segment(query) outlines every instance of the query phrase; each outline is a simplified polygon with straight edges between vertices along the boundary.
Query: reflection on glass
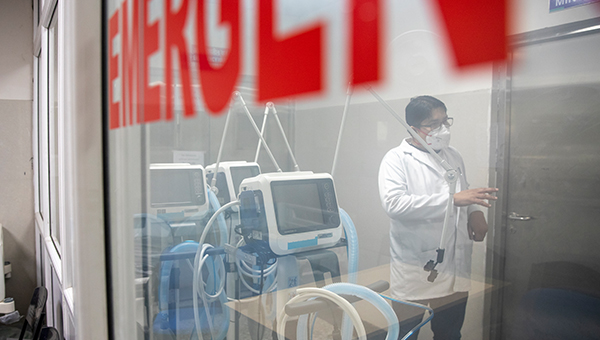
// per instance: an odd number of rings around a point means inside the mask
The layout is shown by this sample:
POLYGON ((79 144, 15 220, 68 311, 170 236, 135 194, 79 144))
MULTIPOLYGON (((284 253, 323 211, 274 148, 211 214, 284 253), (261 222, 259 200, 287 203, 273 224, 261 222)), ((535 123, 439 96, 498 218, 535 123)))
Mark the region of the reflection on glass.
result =
MULTIPOLYGON (((360 261, 362 284, 390 278, 390 259, 410 247, 390 249, 390 218, 381 207, 377 181, 379 165, 386 151, 398 146, 409 134, 361 87, 347 96, 349 53, 352 32, 346 30, 350 12, 343 1, 282 1, 267 29, 257 19, 266 15, 249 3, 232 14, 217 1, 205 2, 207 8, 196 8, 197 1, 175 1, 169 10, 159 2, 124 1, 108 2, 107 92, 111 93, 108 106, 118 118, 108 130, 109 145, 111 230, 115 330, 129 330, 130 338, 209 338, 254 339, 268 338, 284 306, 300 285, 321 286, 344 279, 352 270, 351 234, 346 233, 341 242, 307 252, 302 251, 334 236, 326 226, 355 221, 357 245, 360 234, 360 261), (327 196, 319 185, 294 183, 238 192, 243 179, 258 177, 258 171, 230 166, 227 174, 209 167, 218 160, 241 161, 254 159, 258 137, 239 103, 231 105, 230 129, 225 129, 227 112, 209 113, 207 102, 230 98, 219 86, 206 82, 208 70, 229 62, 232 43, 240 45, 240 68, 230 71, 236 90, 240 91, 255 122, 264 116, 265 103, 259 102, 259 84, 266 80, 256 65, 267 54, 286 66, 286 58, 277 58, 278 45, 297 49, 294 40, 307 30, 306 38, 320 39, 323 90, 300 97, 273 99, 302 169, 320 173, 330 170, 338 140, 340 155, 335 178, 336 196, 327 196), (209 179, 197 182, 181 172, 151 167, 175 161, 174 153, 186 151, 204 156, 196 162, 206 166, 209 179), (231 29, 242 24, 243 42, 232 38, 231 29), (346 125, 341 124, 346 99, 350 106, 346 125), (215 192, 205 190, 216 172, 215 192), (228 319, 225 313, 233 308, 242 315, 228 319), (310 30, 321 25, 328 28, 317 34, 310 30), (218 210, 239 198, 243 203, 218 210), (199 245, 201 235, 210 246, 199 245), (157 119, 144 123, 137 117, 157 119), (239 15, 241 23, 229 23, 239 15), (132 285, 136 288, 135 300, 131 295, 132 285)), ((537 266, 543 257, 523 257, 523 251, 510 252, 512 245, 540 251, 547 257, 566 254, 597 263, 593 250, 598 237, 590 237, 588 220, 595 221, 598 202, 590 195, 596 187, 596 165, 598 96, 597 73, 584 68, 581 56, 597 56, 599 44, 591 42, 572 47, 566 36, 551 53, 532 45, 541 57, 516 65, 510 102, 498 103, 490 65, 458 74, 445 50, 446 33, 438 21, 422 14, 432 10, 423 2, 386 2, 384 8, 395 21, 381 21, 382 69, 385 81, 376 89, 394 109, 404 108, 415 95, 432 94, 448 104, 449 113, 458 122, 452 126, 452 145, 462 152, 465 162, 458 171, 468 168, 471 188, 497 186, 495 177, 510 171, 493 157, 502 146, 491 145, 493 133, 501 128, 510 129, 510 140, 499 141, 528 153, 520 159, 511 159, 509 184, 523 191, 522 196, 506 200, 519 208, 564 202, 520 230, 516 220, 511 222, 517 236, 503 235, 507 212, 489 211, 490 234, 505 236, 510 247, 488 250, 485 243, 475 244, 473 254, 461 259, 473 274, 443 272, 451 258, 439 267, 440 275, 453 275, 469 292, 463 329, 465 337, 486 338, 485 312, 515 310, 528 290, 533 268, 558 275, 557 267, 537 266), (486 266, 498 250, 507 268, 514 264, 522 277, 499 283, 490 279, 492 269, 486 266), (497 107, 509 106, 515 126, 496 122, 497 107), (501 288, 504 300, 498 305, 486 305, 488 294, 497 294, 501 288), (560 243, 560 247, 540 247, 548 237, 560 243)), ((282 136, 270 132, 264 136, 283 172, 294 170, 282 136)), ((295 86, 308 75, 291 67, 268 86, 276 90, 295 86)), ((413 243, 430 260, 428 243, 438 245, 441 231, 431 230, 431 236, 413 243)), ((263 175, 277 170, 265 152, 255 159, 263 175)), ((429 212, 409 223, 411 228, 426 228, 426 220, 438 218, 429 212)), ((372 2, 365 0, 364 11, 352 19, 357 21, 374 17, 372 2)), ((436 191, 416 198, 446 205, 436 191)), ((318 335, 328 338, 339 330, 341 322, 318 335)), ((451 241, 467 230, 452 228, 451 241)), ((377 317, 364 316, 366 322, 377 323, 377 317)), ((418 273, 423 273, 421 259, 416 259, 418 273)), ((276 126, 270 125, 264 131, 278 131, 276 126)), ((304 50, 318 51, 307 44, 304 50)), ((514 211, 527 216, 529 211, 514 211)))

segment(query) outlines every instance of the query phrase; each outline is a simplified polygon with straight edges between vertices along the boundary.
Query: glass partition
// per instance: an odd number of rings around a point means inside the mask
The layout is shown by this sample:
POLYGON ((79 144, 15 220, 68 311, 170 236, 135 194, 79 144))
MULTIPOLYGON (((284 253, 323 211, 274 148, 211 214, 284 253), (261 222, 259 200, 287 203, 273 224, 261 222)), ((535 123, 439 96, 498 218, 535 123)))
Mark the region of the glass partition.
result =
MULTIPOLYGON (((115 338, 173 339, 192 338, 262 339, 284 334, 289 338, 305 326, 321 338, 345 331, 337 312, 319 312, 307 327, 303 316, 281 328, 284 306, 305 287, 323 287, 340 281, 368 287, 381 279, 392 286, 379 292, 395 301, 386 306, 356 307, 362 319, 365 334, 377 336, 388 330, 387 316, 399 317, 404 331, 419 327, 412 317, 424 313, 419 307, 405 308, 401 301, 419 302, 435 309, 438 321, 463 314, 462 337, 476 340, 490 335, 490 310, 500 310, 503 301, 488 298, 510 284, 495 266, 505 250, 499 237, 505 230, 507 181, 519 180, 519 174, 501 177, 506 166, 499 154, 505 143, 519 143, 499 133, 506 123, 498 117, 498 90, 507 95, 512 89, 498 88, 491 61, 509 56, 519 60, 520 49, 511 54, 504 45, 484 62, 465 62, 451 30, 444 24, 446 9, 416 1, 262 1, 126 0, 107 2, 105 66, 110 216, 109 229, 115 338), (451 131, 450 147, 435 144, 448 138, 451 131), (454 124, 443 124, 451 116, 454 124)), ((432 336, 426 313, 420 337, 432 336)))

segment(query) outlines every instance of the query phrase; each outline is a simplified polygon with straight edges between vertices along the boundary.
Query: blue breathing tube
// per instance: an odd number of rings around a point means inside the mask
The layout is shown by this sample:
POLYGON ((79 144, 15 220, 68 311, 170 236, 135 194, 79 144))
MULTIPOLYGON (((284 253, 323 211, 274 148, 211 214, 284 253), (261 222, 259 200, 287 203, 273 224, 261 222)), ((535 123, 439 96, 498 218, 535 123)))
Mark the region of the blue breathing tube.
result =
POLYGON ((371 303, 382 313, 388 324, 386 340, 397 340, 399 333, 399 325, 397 317, 391 306, 378 294, 372 290, 363 286, 347 283, 334 283, 323 288, 338 294, 343 294, 352 295, 362 299, 371 303))
POLYGON ((347 241, 348 272, 348 283, 356 283, 357 281, 358 264, 359 254, 358 238, 355 226, 352 220, 348 214, 340 207, 339 210, 343 226, 347 241))
MULTIPOLYGON (((169 288, 170 276, 174 261, 164 261, 161 267, 160 273, 159 296, 159 310, 163 311, 168 310, 169 296, 169 288)), ((169 253, 176 253, 195 252, 198 247, 198 243, 188 240, 175 246, 169 250, 169 253)))
POLYGON ((400 300, 399 300, 380 294, 381 297, 389 300, 393 301, 410 306, 411 306, 423 309, 429 312, 429 316, 419 324, 412 329, 408 332, 405 335, 401 340, 405 340, 409 338, 412 334, 421 328, 427 323, 433 319, 434 313, 433 309, 428 306, 423 305, 416 303, 400 300))
MULTIPOLYGON (((337 294, 342 294, 355 296, 370 303, 379 310, 387 321, 387 333, 386 340, 397 340, 399 333, 399 325, 397 317, 392 308, 380 295, 368 288, 356 284, 346 283, 334 283, 322 288, 337 294)), ((307 329, 308 315, 303 315, 299 317, 296 336, 298 340, 307 340, 307 329)), ((342 325, 342 339, 350 339, 352 335, 352 324, 345 315, 342 325), (346 330, 346 325, 350 324, 350 329, 346 330)))
MULTIPOLYGON (((345 210, 340 208, 340 214, 347 241, 348 272, 348 282, 353 284, 357 283, 359 253, 358 237, 355 226, 352 220, 345 210)), ((352 332, 352 325, 349 316, 345 313, 342 324, 342 335, 344 339, 351 336, 352 332)))

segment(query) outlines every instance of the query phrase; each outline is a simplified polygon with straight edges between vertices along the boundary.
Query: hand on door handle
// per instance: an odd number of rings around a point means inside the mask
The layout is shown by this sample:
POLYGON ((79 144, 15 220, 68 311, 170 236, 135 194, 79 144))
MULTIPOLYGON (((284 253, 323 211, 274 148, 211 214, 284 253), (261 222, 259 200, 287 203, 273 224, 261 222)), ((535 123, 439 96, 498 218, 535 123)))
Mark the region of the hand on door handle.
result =
POLYGON ((518 214, 515 212, 511 212, 508 217, 508 219, 513 220, 524 221, 528 221, 534 219, 532 216, 522 216, 518 214))

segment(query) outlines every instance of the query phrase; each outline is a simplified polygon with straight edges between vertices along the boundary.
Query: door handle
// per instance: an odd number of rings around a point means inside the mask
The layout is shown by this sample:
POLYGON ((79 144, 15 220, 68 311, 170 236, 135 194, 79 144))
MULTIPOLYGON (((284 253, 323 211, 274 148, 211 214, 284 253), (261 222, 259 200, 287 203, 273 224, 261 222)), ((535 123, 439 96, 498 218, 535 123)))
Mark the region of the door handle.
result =
POLYGON ((532 216, 522 216, 518 214, 515 212, 511 212, 508 217, 508 219, 512 220, 523 221, 528 221, 534 219, 532 216))

